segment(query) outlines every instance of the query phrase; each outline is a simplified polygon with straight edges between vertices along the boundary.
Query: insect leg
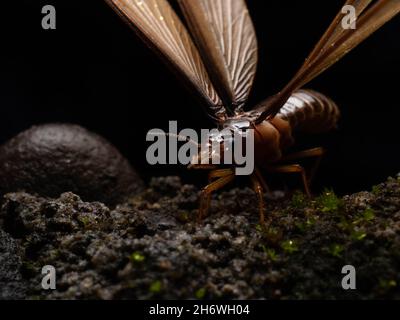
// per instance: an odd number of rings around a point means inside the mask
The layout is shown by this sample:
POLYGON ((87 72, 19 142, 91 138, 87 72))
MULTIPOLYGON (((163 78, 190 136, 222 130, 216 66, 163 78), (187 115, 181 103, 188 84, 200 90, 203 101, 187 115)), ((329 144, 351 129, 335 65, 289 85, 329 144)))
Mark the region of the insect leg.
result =
POLYGON ((310 149, 298 152, 285 156, 280 160, 283 161, 288 161, 315 157, 316 159, 314 164, 310 172, 308 179, 308 184, 312 184, 311 183, 318 169, 323 156, 325 154, 325 150, 321 147, 317 147, 317 148, 310 149))
POLYGON ((252 174, 251 178, 253 186, 253 190, 254 190, 258 197, 259 203, 259 213, 260 225, 263 226, 265 225, 265 213, 264 215, 265 209, 264 194, 264 190, 261 182, 256 174, 252 174))
POLYGON ((271 191, 265 180, 262 175, 259 169, 257 168, 255 168, 255 172, 254 172, 256 176, 261 184, 265 192, 270 193, 271 193, 271 191))
POLYGON ((305 192, 306 192, 307 196, 311 196, 308 183, 306 174, 305 169, 301 166, 297 164, 292 164, 294 165, 286 165, 271 167, 266 168, 269 172, 276 173, 300 173, 302 178, 303 183, 305 192))
POLYGON ((210 172, 208 176, 209 182, 210 184, 214 179, 218 178, 221 178, 229 175, 234 174, 234 173, 233 169, 217 169, 219 170, 214 170, 210 172))
POLYGON ((222 177, 203 188, 201 192, 200 199, 200 207, 198 216, 198 220, 201 221, 208 211, 209 210, 211 197, 212 192, 213 192, 222 188, 234 180, 235 176, 234 174, 229 174, 229 175, 222 177))

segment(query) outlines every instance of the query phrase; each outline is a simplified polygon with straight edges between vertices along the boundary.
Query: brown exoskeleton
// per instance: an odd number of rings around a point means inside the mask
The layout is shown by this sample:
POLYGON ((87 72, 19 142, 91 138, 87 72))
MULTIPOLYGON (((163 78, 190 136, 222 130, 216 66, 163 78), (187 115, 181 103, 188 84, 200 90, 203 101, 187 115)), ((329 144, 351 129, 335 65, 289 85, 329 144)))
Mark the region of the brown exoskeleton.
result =
MULTIPOLYGON (((400 12, 400 0, 347 0, 345 4, 354 6, 357 18, 357 29, 343 28, 342 21, 346 14, 339 12, 303 65, 290 82, 277 94, 261 103, 250 111, 244 109, 255 76, 258 58, 258 50, 255 31, 244 0, 177 0, 189 26, 190 34, 170 5, 167 0, 106 0, 137 33, 184 81, 189 88, 198 94, 208 113, 215 121, 219 128, 230 128, 234 130, 247 126, 255 129, 255 157, 256 169, 251 177, 254 189, 258 196, 260 204, 260 223, 264 224, 264 205, 263 194, 266 184, 260 173, 259 168, 272 172, 295 173, 301 174, 306 194, 310 194, 309 183, 312 175, 307 175, 304 169, 298 164, 282 164, 302 158, 314 157, 318 160, 323 154, 321 147, 285 156, 284 151, 293 143, 292 132, 296 130, 317 133, 331 129, 335 126, 340 113, 334 102, 325 96, 315 91, 300 89, 336 62, 400 12)), ((190 167, 209 169, 210 184, 202 190, 199 218, 205 215, 209 208, 211 193, 225 186, 235 178, 234 167, 220 168, 214 165, 194 165, 190 167)))

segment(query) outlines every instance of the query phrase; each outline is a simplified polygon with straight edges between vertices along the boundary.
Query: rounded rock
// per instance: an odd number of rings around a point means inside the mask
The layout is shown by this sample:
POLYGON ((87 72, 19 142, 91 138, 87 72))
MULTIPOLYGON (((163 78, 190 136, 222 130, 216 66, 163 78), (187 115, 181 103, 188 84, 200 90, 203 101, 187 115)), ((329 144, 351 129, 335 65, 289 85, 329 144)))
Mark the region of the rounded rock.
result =
POLYGON ((142 181, 127 161, 116 148, 103 138, 77 125, 65 124, 44 124, 46 125, 35 126, 19 134, 4 144, 0 149, 0 193, 4 194, 9 192, 24 191, 50 197, 57 197, 64 192, 72 192, 78 195, 85 201, 99 201, 111 206, 118 204, 141 189, 142 181))

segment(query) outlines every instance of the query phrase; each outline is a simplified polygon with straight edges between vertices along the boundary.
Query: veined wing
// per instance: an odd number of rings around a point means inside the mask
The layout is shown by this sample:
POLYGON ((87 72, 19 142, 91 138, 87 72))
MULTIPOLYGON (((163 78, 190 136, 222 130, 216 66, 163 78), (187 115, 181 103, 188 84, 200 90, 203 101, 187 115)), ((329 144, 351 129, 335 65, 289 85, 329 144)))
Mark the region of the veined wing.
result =
POLYGON ((218 92, 227 106, 231 106, 232 111, 238 112, 246 102, 253 84, 257 66, 258 56, 258 48, 256 36, 253 24, 244 0, 179 0, 179 3, 202 55, 203 60, 206 64, 210 75, 218 92))
POLYGON ((209 114, 217 121, 222 121, 226 116, 226 111, 221 100, 213 87, 199 53, 188 32, 170 5, 166 0, 105 0, 115 10, 119 13, 138 34, 142 39, 146 43, 168 63, 179 76, 183 78, 190 88, 198 92, 203 101, 208 107, 209 114))

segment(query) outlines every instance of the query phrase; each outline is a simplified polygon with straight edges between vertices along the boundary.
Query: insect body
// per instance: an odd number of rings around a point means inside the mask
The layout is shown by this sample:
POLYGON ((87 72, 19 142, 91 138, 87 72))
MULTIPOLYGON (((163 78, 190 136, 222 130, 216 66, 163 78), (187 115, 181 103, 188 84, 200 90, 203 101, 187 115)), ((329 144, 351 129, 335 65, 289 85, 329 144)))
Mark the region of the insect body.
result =
MULTIPOLYGON (((255 129, 255 154, 256 170, 251 176, 253 187, 258 196, 260 204, 260 222, 264 224, 264 212, 263 193, 267 186, 260 172, 261 168, 268 172, 300 173, 306 190, 309 195, 309 185, 312 175, 307 176, 303 168, 296 164, 284 164, 304 157, 314 157, 318 160, 323 154, 321 147, 287 155, 284 151, 294 142, 292 133, 298 130, 313 133, 318 133, 335 127, 339 114, 338 108, 332 100, 314 91, 300 89, 335 63, 369 36, 400 12, 400 0, 346 0, 345 5, 354 6, 358 21, 356 29, 344 29, 341 23, 345 15, 340 11, 297 73, 280 92, 257 105, 251 111, 246 111, 246 104, 255 76, 258 58, 258 47, 254 28, 244 0, 178 0, 182 12, 186 19, 190 32, 186 28, 167 0, 106 0, 117 13, 130 25, 143 41, 151 47, 183 81, 189 89, 196 93, 208 113, 219 128, 228 128, 233 131, 246 127, 255 129)), ((197 169, 209 169, 209 184, 202 191, 199 218, 207 213, 212 192, 219 189, 234 180, 235 174, 233 167, 220 167, 213 165, 194 164, 189 167, 197 169)))
POLYGON ((299 90, 294 92, 275 117, 265 120, 259 124, 255 124, 256 144, 256 157, 257 165, 261 167, 265 164, 281 160, 283 152, 294 143, 292 136, 295 132, 320 133, 328 131, 336 126, 340 113, 336 104, 329 98, 317 92, 310 90, 299 90), (268 143, 277 145, 277 147, 268 146, 268 143), (264 154, 263 158, 260 154, 264 154))
POLYGON ((340 116, 340 112, 336 104, 329 98, 317 92, 310 90, 298 90, 297 92, 293 93, 287 102, 283 106, 277 115, 279 117, 289 122, 292 129, 298 131, 309 133, 319 133, 331 130, 335 127, 340 116))

